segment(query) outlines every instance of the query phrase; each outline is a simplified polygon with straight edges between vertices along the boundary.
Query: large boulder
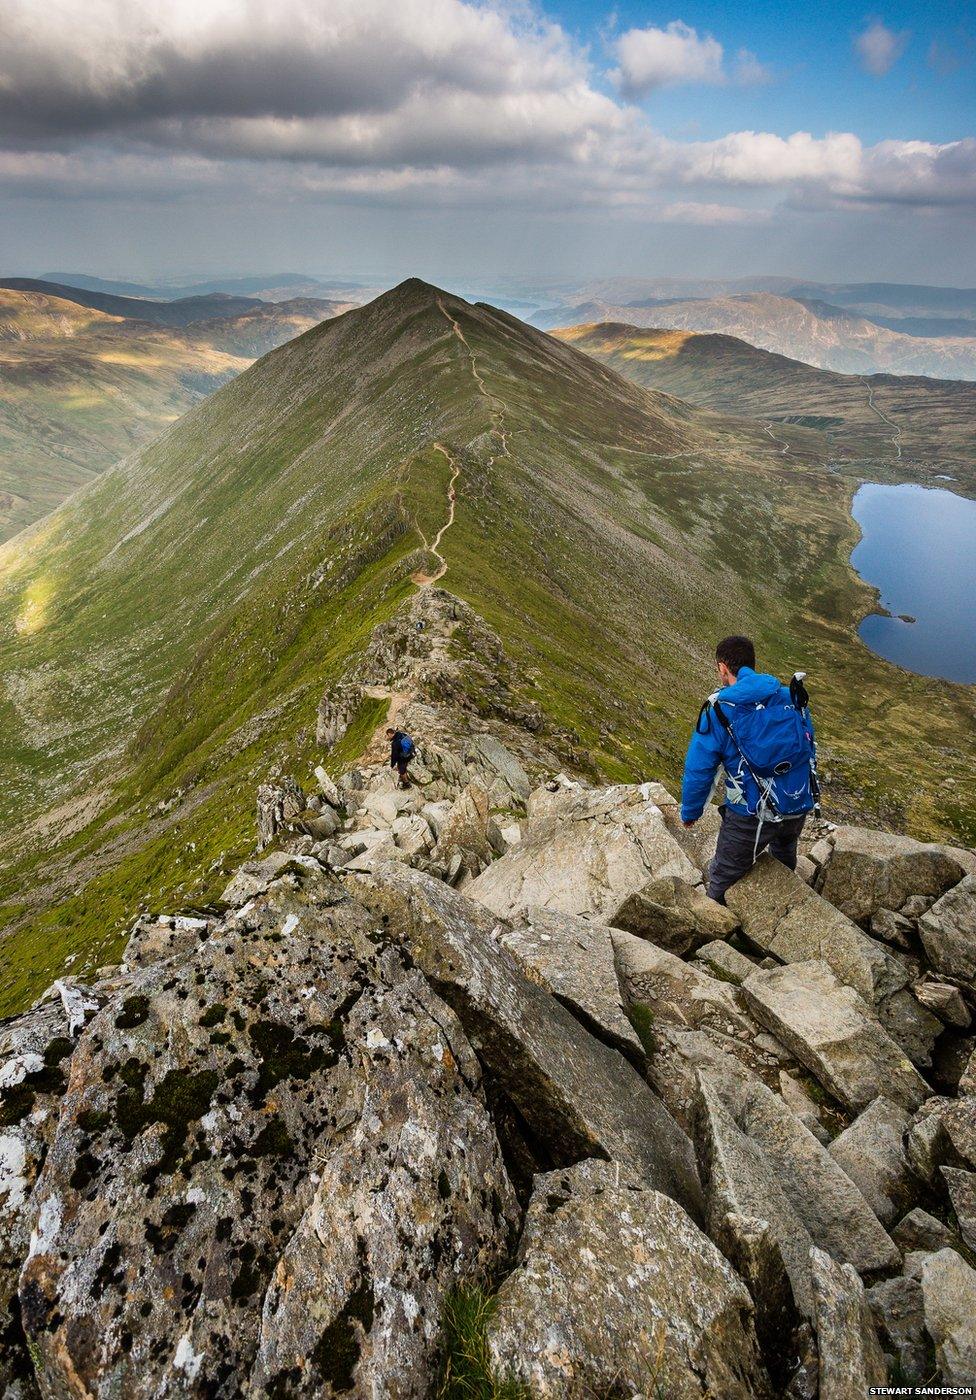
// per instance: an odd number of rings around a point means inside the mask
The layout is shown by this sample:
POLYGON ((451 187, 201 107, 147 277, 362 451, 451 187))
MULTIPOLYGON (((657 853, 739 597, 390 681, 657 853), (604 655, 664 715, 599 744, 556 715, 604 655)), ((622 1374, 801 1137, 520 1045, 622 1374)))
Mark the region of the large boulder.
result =
POLYGON ((484 871, 467 889, 468 894, 502 917, 516 917, 533 905, 607 921, 627 896, 644 887, 652 878, 674 875, 692 884, 700 883, 701 875, 667 829, 660 807, 638 787, 619 786, 602 789, 559 789, 546 804, 530 804, 530 817, 523 827, 521 844, 484 871))
POLYGON ((967 983, 976 989, 976 875, 968 875, 931 906, 919 921, 919 933, 929 960, 939 972, 967 983))
POLYGON ((906 985, 909 975, 904 965, 884 945, 866 935, 860 928, 779 861, 764 853, 751 871, 727 891, 725 899, 752 943, 781 962, 792 963, 820 959, 828 964, 840 981, 854 988, 873 1005, 906 985))
POLYGON ((859 1113, 881 1094, 904 1108, 915 1109, 930 1092, 920 1074, 855 990, 842 984, 824 961, 809 961, 753 973, 741 986, 746 1002, 755 1017, 783 1042, 833 1096, 848 1109, 859 1113))
POLYGON ((529 909, 526 921, 499 935, 499 942, 517 958, 528 977, 546 987, 599 1037, 641 1064, 644 1058, 643 1046, 624 1009, 615 964, 610 928, 604 924, 539 908, 529 909))
POLYGON ((441 1302, 456 1280, 490 1273, 508 1247, 515 1218, 513 1194, 482 1090, 478 1063, 453 1013, 392 947, 377 949, 368 917, 326 876, 309 874, 299 883, 286 878, 215 927, 190 956, 147 964, 89 1023, 76 1047, 55 1133, 33 1196, 33 1235, 20 1283, 21 1316, 43 1394, 247 1394, 288 1389, 314 1393, 391 1384, 404 1396, 424 1396, 432 1384, 441 1302), (409 1316, 411 1290, 424 1317, 409 1316))
POLYGON ((871 1388, 887 1385, 887 1369, 861 1279, 851 1266, 838 1264, 823 1251, 815 1248, 811 1252, 811 1270, 816 1314, 815 1323, 820 1361, 819 1400, 859 1400, 871 1393, 871 1388))
POLYGON ((495 1371, 522 1383, 540 1400, 586 1400, 595 1395, 666 1395, 671 1400, 760 1400, 771 1393, 753 1328, 751 1300, 742 1282, 717 1249, 674 1201, 648 1188, 615 1162, 590 1161, 537 1177, 527 1213, 515 1269, 503 1283, 487 1339, 495 1371))
POLYGON ((635 1069, 617 1052, 595 1038, 551 993, 526 976, 517 959, 500 944, 504 932, 488 911, 433 878, 401 866, 386 865, 367 881, 357 882, 357 893, 373 914, 379 934, 395 939, 457 1014, 489 1074, 494 1095, 528 1134, 527 1152, 538 1163, 551 1163, 556 1152, 566 1161, 585 1156, 607 1156, 621 1162, 643 1182, 678 1200, 698 1219, 704 1207, 690 1141, 635 1069))
POLYGON ((675 876, 657 878, 624 899, 609 920, 611 925, 646 939, 675 954, 683 955, 710 941, 727 938, 738 926, 738 921, 728 908, 710 899, 701 886, 693 886, 675 876))
POLYGON ((941 1171, 957 1221, 960 1235, 965 1245, 971 1252, 976 1253, 976 1172, 942 1165, 941 1171))
POLYGON ((475 875, 493 860, 493 849, 490 834, 491 815, 488 791, 482 782, 475 780, 468 784, 452 805, 439 834, 434 855, 442 860, 449 860, 456 853, 462 854, 471 875, 475 875))
POLYGON ((909 1167, 903 1145, 910 1121, 904 1109, 879 1096, 829 1146, 830 1155, 857 1186, 880 1220, 890 1226, 905 1210, 919 1185, 909 1167))
POLYGON ((839 826, 834 833, 832 853, 818 879, 818 887, 822 895, 854 921, 864 922, 881 909, 899 911, 911 896, 938 896, 957 883, 972 867, 966 853, 943 846, 923 843, 902 835, 850 826, 839 826))
POLYGON ((943 1381, 950 1385, 971 1385, 976 1375, 976 1273, 953 1248, 945 1248, 926 1257, 920 1269, 926 1328, 935 1346, 937 1360, 943 1381))
POLYGON ((893 1357, 900 1371, 901 1379, 907 1384, 921 1386, 931 1377, 931 1345, 925 1333, 922 1287, 917 1279, 900 1276, 881 1281, 866 1290, 866 1297, 884 1349, 893 1357))
POLYGON ((497 738, 490 734, 477 734, 466 741, 462 755, 466 764, 476 769, 487 787, 492 808, 523 810, 531 790, 531 783, 519 759, 497 738))

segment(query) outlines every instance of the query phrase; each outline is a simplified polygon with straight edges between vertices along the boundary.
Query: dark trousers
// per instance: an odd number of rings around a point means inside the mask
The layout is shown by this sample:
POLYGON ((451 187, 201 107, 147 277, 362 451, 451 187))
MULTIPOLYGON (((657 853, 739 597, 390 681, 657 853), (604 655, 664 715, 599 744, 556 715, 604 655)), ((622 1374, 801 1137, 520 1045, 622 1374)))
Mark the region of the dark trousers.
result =
POLYGON ((759 822, 758 818, 736 812, 723 805, 720 809, 722 821, 715 855, 709 869, 708 896, 724 905, 726 890, 751 869, 758 854, 765 851, 794 871, 797 863, 797 844, 806 819, 805 814, 777 822, 759 822))
POLYGON ((411 780, 408 774, 409 759, 398 759, 395 764, 398 775, 398 783, 402 786, 411 786, 411 780))

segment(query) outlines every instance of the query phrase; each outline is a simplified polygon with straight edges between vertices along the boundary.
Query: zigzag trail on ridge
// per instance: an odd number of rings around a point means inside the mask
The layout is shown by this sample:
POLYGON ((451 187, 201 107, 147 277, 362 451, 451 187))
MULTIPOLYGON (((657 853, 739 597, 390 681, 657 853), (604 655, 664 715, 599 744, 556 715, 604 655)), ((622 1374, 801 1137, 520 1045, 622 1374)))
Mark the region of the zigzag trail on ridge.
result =
POLYGON ((896 461, 902 458, 901 434, 901 428, 878 407, 874 399, 874 389, 863 376, 858 376, 868 392, 868 406, 879 418, 883 422, 893 430, 892 444, 895 450, 896 461))

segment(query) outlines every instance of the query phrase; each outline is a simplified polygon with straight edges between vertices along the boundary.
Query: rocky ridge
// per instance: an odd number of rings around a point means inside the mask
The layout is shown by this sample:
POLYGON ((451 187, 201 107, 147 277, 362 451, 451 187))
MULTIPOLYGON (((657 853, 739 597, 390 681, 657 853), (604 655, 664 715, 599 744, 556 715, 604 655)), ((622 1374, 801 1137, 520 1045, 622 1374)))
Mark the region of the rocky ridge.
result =
POLYGON ((381 727, 344 772, 274 776, 258 793, 259 847, 212 908, 139 919, 122 960, 86 986, 64 977, 27 1012, 0 1025, 0 1377, 5 1395, 461 1396, 457 1299, 483 1298, 478 1335, 484 1385, 522 1396, 861 1397, 870 1384, 966 1383, 976 1377, 976 1039, 976 856, 858 828, 813 824, 796 876, 764 858, 719 909, 702 891, 718 816, 684 831, 673 796, 657 783, 592 787, 561 771, 544 716, 516 700, 515 678, 498 638, 465 604, 442 589, 424 588, 376 632, 342 684, 321 699, 321 741, 339 746, 376 699, 419 743, 410 790, 394 788, 381 727))

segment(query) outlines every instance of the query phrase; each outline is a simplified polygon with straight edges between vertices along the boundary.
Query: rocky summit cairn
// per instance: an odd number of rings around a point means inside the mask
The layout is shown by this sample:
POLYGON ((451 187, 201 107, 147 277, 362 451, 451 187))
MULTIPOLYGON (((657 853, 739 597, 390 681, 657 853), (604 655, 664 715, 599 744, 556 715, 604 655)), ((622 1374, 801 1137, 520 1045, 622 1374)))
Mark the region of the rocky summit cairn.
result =
POLYGON ((566 746, 531 703, 497 637, 461 600, 426 586, 380 629, 318 710, 324 751, 375 716, 354 766, 268 776, 258 795, 258 847, 210 910, 140 917, 121 961, 88 986, 63 977, 27 1012, 0 1024, 0 1391, 5 1397, 316 1396, 710 1397, 860 1400, 870 1385, 962 1385, 976 1377, 976 986, 973 852, 814 823, 796 876, 765 856, 719 908, 703 892, 716 818, 686 833, 662 784, 598 786, 564 770, 566 746), (389 718, 416 738, 411 788, 396 789, 383 734, 389 718))

